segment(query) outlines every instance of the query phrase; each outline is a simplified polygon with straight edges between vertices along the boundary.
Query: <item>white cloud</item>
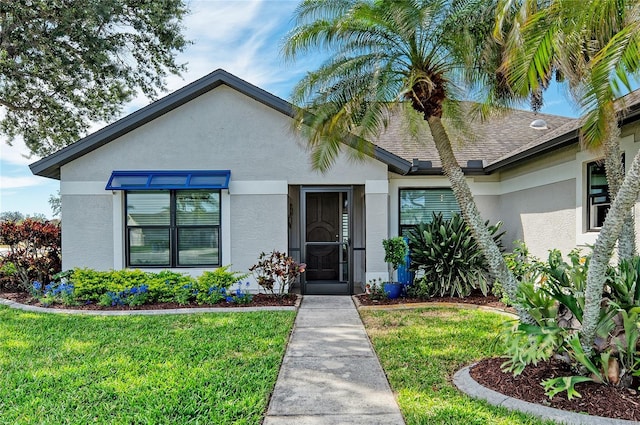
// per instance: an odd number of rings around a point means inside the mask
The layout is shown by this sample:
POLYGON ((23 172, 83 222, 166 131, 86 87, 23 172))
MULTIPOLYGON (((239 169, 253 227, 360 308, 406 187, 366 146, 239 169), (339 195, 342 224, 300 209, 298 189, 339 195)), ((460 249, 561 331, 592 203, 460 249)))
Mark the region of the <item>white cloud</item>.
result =
POLYGON ((29 151, 21 138, 16 138, 10 147, 6 142, 6 140, 1 140, 0 151, 0 161, 16 165, 27 165, 38 160, 40 157, 33 156, 29 157, 29 151))
POLYGON ((3 191, 7 189, 14 189, 38 186, 42 185, 43 178, 35 176, 12 176, 0 175, 0 189, 3 191))

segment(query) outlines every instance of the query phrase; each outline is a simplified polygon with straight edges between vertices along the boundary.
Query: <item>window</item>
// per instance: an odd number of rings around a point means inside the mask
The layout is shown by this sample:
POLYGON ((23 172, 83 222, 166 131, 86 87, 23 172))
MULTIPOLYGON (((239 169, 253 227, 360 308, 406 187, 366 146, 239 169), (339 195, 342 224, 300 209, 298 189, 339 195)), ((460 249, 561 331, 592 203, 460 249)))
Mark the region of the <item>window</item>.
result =
POLYGON ((141 267, 173 267, 216 266, 220 265, 220 190, 170 190, 156 191, 126 191, 126 227, 127 265, 141 267))
POLYGON ((460 209, 451 189, 444 188, 442 189, 400 189, 400 234, 404 236, 409 229, 420 223, 428 223, 432 221, 433 213, 442 213, 445 219, 450 219, 454 213, 460 213, 460 209))
POLYGON ((587 196, 587 231, 597 231, 602 227, 605 218, 610 206, 610 199, 604 164, 597 162, 592 162, 587 164, 587 185, 588 189, 587 196))

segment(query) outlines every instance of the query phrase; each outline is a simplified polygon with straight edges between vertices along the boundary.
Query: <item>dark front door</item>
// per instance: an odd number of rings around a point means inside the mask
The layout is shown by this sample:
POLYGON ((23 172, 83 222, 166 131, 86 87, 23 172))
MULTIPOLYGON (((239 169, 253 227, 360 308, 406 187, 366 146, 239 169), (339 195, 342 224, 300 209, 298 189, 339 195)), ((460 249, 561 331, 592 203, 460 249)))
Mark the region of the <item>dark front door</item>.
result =
POLYGON ((351 294, 350 273, 350 241, 349 237, 350 219, 350 189, 320 189, 302 188, 303 212, 303 226, 302 233, 303 237, 304 257, 307 265, 303 288, 305 294, 351 294))

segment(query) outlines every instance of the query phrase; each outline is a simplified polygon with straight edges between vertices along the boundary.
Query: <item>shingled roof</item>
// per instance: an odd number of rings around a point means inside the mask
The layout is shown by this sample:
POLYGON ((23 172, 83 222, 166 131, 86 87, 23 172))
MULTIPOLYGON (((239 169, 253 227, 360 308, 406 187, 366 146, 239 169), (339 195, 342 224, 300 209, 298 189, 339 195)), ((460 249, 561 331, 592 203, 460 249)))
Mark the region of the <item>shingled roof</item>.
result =
MULTIPOLYGON (((471 121, 463 131, 455 129, 445 121, 444 125, 448 128, 455 155, 461 166, 469 173, 484 173, 484 167, 518 149, 536 142, 544 136, 576 121, 576 119, 554 115, 537 113, 521 110, 516 110, 504 115, 495 117, 483 122, 477 121, 471 121), (531 122, 537 119, 543 119, 547 124, 548 130, 538 130, 530 127, 531 122)), ((430 132, 427 130, 418 138, 408 135, 407 126, 403 119, 391 119, 386 130, 373 142, 384 149, 415 164, 411 172, 415 174, 441 174, 441 166, 438 154, 430 132)))

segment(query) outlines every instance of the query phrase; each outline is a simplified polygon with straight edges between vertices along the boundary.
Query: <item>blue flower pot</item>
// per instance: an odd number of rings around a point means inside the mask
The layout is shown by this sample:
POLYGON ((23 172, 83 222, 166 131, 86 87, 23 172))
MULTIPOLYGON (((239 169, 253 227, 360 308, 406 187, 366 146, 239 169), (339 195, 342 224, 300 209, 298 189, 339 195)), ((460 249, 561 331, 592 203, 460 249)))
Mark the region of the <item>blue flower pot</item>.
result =
POLYGON ((386 282, 388 283, 384 283, 384 291, 389 299, 393 299, 397 298, 401 295, 402 289, 402 284, 395 282, 386 282))

